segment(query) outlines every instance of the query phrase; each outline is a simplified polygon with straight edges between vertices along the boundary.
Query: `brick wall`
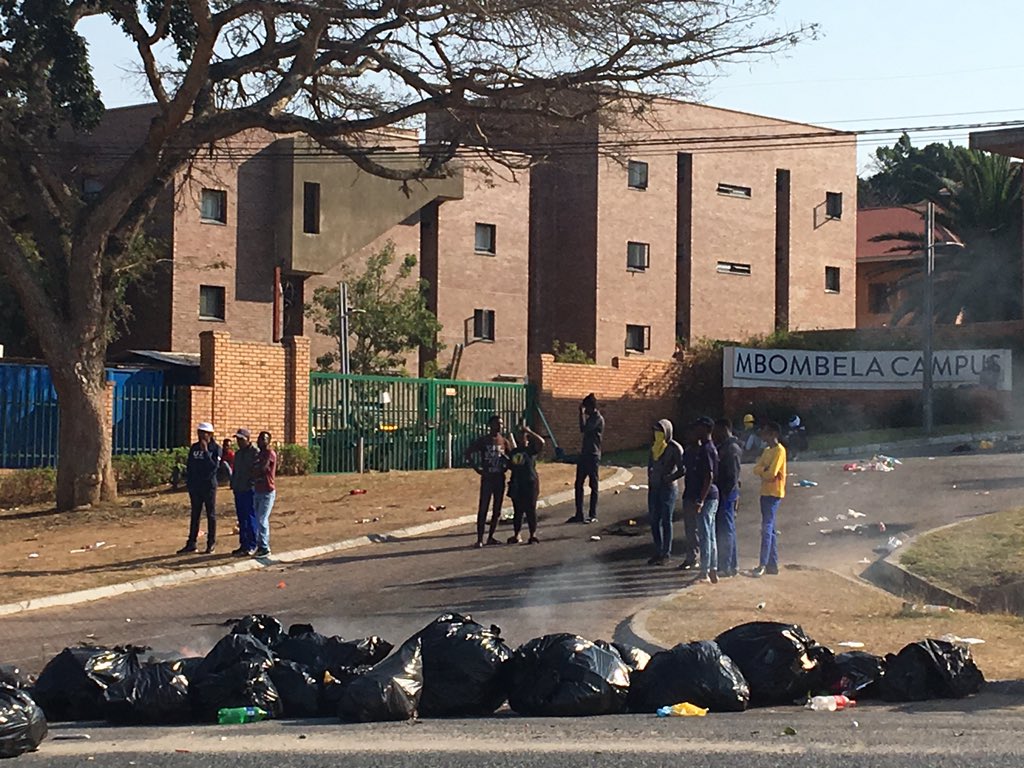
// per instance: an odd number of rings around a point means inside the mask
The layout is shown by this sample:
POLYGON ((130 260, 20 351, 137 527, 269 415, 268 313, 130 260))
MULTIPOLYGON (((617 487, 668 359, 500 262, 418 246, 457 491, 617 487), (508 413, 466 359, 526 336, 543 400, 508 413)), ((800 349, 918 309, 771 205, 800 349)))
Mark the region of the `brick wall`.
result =
POLYGON ((543 354, 532 359, 531 381, 536 385, 540 403, 555 438, 567 453, 575 453, 579 447, 578 412, 581 399, 592 391, 596 396, 605 419, 604 450, 615 451, 639 447, 649 443, 652 424, 659 419, 670 418, 677 426, 680 415, 680 398, 685 366, 678 361, 615 357, 609 366, 556 363, 552 355, 543 354))
POLYGON ((202 386, 191 388, 190 427, 194 430, 195 422, 212 419, 219 439, 233 434, 236 429, 243 426, 255 433, 261 430, 269 430, 276 441, 305 443, 308 419, 308 389, 310 342, 304 337, 290 338, 280 345, 232 340, 230 334, 222 332, 203 332, 200 337, 201 362, 200 371, 202 386))

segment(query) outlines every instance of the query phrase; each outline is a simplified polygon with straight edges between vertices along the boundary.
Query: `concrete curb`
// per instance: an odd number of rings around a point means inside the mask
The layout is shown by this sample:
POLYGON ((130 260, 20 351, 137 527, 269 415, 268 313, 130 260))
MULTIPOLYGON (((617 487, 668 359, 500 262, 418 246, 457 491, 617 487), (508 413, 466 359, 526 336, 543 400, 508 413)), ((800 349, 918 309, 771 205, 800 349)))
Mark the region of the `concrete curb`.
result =
MULTIPOLYGON (((177 586, 200 580, 238 574, 280 564, 297 562, 359 547, 370 544, 394 541, 470 524, 476 522, 476 515, 469 515, 409 527, 382 534, 371 534, 315 547, 275 554, 266 558, 242 560, 231 564, 192 569, 150 577, 134 581, 30 599, 18 602, 0 605, 0 617, 49 608, 70 606, 130 593, 145 591, 162 587, 177 586)), ((611 477, 601 481, 598 488, 605 490, 626 484, 634 477, 630 471, 619 467, 611 477)), ((538 508, 547 508, 574 499, 574 490, 556 492, 538 501, 538 508)))
POLYGON ((968 442, 985 439, 992 440, 997 440, 1024 435, 1024 430, 1012 430, 1010 431, 998 431, 967 433, 939 436, 929 438, 925 437, 882 443, 874 443, 837 448, 823 451, 813 451, 801 452, 800 458, 806 460, 824 459, 842 457, 849 457, 882 451, 898 452, 902 448, 915 448, 923 445, 932 446, 938 446, 968 442))

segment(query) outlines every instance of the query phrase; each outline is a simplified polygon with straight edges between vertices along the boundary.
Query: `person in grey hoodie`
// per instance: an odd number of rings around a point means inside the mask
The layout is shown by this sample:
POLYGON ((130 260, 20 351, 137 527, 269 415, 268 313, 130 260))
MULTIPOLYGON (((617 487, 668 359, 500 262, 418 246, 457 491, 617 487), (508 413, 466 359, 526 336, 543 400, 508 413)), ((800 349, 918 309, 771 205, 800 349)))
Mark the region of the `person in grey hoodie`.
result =
POLYGON ((671 556, 673 534, 672 519, 678 492, 677 480, 685 474, 682 457, 683 449, 673 438, 673 425, 669 419, 661 419, 653 426, 654 434, 648 462, 648 509, 655 554, 648 560, 648 565, 662 565, 668 562, 671 556))

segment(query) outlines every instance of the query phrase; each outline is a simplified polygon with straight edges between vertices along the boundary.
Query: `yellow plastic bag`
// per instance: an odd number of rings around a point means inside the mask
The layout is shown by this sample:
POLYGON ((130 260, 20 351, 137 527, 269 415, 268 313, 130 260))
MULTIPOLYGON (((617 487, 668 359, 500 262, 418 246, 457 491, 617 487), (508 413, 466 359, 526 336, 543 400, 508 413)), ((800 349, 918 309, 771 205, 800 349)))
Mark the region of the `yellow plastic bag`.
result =
POLYGON ((707 709, 699 707, 689 702, 682 702, 675 705, 660 708, 657 712, 658 716, 663 717, 673 717, 704 716, 708 713, 707 709))

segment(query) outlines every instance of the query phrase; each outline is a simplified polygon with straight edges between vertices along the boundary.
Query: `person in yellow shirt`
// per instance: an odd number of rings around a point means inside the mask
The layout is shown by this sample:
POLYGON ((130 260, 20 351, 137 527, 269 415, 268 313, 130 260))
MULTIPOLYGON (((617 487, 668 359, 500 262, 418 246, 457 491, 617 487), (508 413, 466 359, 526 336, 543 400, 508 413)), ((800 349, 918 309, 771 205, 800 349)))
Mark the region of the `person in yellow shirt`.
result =
POLYGON ((766 574, 775 575, 779 573, 776 525, 776 515, 785 491, 787 475, 787 462, 786 449, 780 442, 781 429, 778 423, 768 422, 762 430, 762 437, 767 445, 754 466, 754 473, 761 479, 760 506, 762 519, 760 559, 758 567, 751 574, 757 578, 766 574))

